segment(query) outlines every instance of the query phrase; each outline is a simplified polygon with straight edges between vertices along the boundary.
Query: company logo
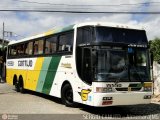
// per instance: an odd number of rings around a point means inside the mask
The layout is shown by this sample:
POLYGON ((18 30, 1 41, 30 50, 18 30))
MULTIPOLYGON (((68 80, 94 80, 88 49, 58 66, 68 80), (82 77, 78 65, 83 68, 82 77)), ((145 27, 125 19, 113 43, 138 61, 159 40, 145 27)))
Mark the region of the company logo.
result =
POLYGON ((18 62, 18 66, 21 66, 32 67, 33 63, 33 61, 31 60, 19 60, 18 62))
POLYGON ((88 94, 92 91, 89 89, 82 89, 81 92, 79 92, 80 95, 82 100, 85 101, 89 100, 88 99, 88 94))
POLYGON ((14 66, 14 62, 12 61, 8 61, 7 64, 9 66, 14 66))
POLYGON ((63 63, 62 62, 61 67, 68 68, 72 68, 70 63, 63 63))
POLYGON ((118 84, 119 82, 119 80, 117 80, 116 79, 115 84, 118 84))
POLYGON ((18 120, 18 115, 10 114, 2 114, 2 120, 18 120))
POLYGON ((8 119, 8 115, 7 114, 3 114, 2 116, 2 120, 7 120, 8 119))

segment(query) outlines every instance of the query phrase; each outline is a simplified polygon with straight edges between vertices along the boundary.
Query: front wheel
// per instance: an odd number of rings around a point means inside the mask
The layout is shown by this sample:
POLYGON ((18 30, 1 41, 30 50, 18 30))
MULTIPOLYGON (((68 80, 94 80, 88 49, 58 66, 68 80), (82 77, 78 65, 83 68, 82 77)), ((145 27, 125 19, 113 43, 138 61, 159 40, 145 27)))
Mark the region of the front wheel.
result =
POLYGON ((62 103, 69 107, 76 107, 77 105, 78 104, 74 102, 73 99, 73 91, 71 85, 67 84, 62 88, 61 95, 62 103))

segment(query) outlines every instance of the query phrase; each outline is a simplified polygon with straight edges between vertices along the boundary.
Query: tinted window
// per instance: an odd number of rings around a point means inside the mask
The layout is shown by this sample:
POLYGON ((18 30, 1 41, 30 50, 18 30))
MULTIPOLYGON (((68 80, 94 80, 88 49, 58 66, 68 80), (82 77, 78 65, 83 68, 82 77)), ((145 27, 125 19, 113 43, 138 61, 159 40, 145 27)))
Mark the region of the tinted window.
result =
POLYGON ((96 40, 99 41, 104 42, 108 41, 106 42, 112 42, 113 40, 113 36, 114 36, 113 32, 111 28, 107 28, 107 29, 104 27, 98 27, 97 30, 96 34, 97 38, 96 40))
POLYGON ((147 39, 146 34, 144 30, 126 29, 122 28, 118 28, 104 27, 96 27, 96 41, 103 42, 115 42, 128 43, 143 44, 147 44, 147 39))
POLYGON ((16 55, 17 48, 15 47, 17 46, 11 46, 10 49, 10 55, 14 55, 12 56, 16 55))
POLYGON ((96 79, 98 79, 100 81, 111 81, 116 80, 127 81, 128 79, 128 72, 127 68, 128 69, 126 65, 127 63, 126 53, 125 51, 103 50, 99 50, 97 56, 98 54, 98 61, 96 67, 97 65, 97 74, 96 79))
POLYGON ((25 44, 25 55, 32 55, 33 49, 33 42, 29 42, 25 44))
POLYGON ((94 31, 93 27, 88 26, 86 27, 78 28, 77 33, 77 45, 82 44, 90 43, 93 39, 93 35, 94 31))
POLYGON ((59 45, 58 43, 59 47, 58 45, 58 51, 72 51, 73 45, 73 32, 70 32, 66 33, 62 35, 59 36, 59 45))
POLYGON ((15 55, 23 55, 24 53, 24 44, 21 44, 16 46, 17 48, 17 54, 15 55))
POLYGON ((56 51, 57 37, 55 36, 51 36, 53 37, 50 37, 46 39, 45 48, 45 53, 48 54, 56 52, 56 51))
POLYGON ((44 40, 38 40, 34 42, 34 55, 43 54, 43 48, 44 40))

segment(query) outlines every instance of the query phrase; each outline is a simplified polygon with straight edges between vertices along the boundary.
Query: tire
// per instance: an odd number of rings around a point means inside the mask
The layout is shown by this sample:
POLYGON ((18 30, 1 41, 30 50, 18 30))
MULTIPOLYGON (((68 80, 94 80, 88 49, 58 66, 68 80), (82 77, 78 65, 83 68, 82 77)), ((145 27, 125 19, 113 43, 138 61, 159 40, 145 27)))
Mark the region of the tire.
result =
POLYGON ((23 82, 20 84, 19 85, 19 90, 21 93, 25 93, 25 91, 24 87, 23 82))
POLYGON ((15 90, 18 92, 20 92, 19 83, 17 81, 15 84, 15 90))
POLYGON ((73 101, 73 92, 72 88, 70 84, 65 84, 67 85, 64 85, 61 91, 61 95, 62 103, 68 107, 77 107, 78 104, 73 101))

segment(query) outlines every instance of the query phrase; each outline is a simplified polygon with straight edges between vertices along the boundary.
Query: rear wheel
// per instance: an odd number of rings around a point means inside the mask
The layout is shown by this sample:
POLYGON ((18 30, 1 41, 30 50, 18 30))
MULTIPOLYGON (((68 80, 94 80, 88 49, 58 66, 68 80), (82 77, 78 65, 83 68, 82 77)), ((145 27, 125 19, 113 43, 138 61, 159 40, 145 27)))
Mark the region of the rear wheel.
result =
POLYGON ((19 78, 19 82, 18 83, 20 92, 23 93, 25 92, 23 80, 23 77, 20 76, 19 78))
POLYGON ((20 92, 19 83, 17 82, 15 82, 15 90, 18 92, 20 92))
POLYGON ((64 87, 62 88, 61 95, 62 103, 69 107, 76 107, 77 105, 78 104, 73 101, 73 92, 72 88, 70 84, 68 84, 64 85, 64 87))
POLYGON ((23 83, 19 84, 19 89, 21 93, 25 93, 25 90, 23 86, 23 83))

